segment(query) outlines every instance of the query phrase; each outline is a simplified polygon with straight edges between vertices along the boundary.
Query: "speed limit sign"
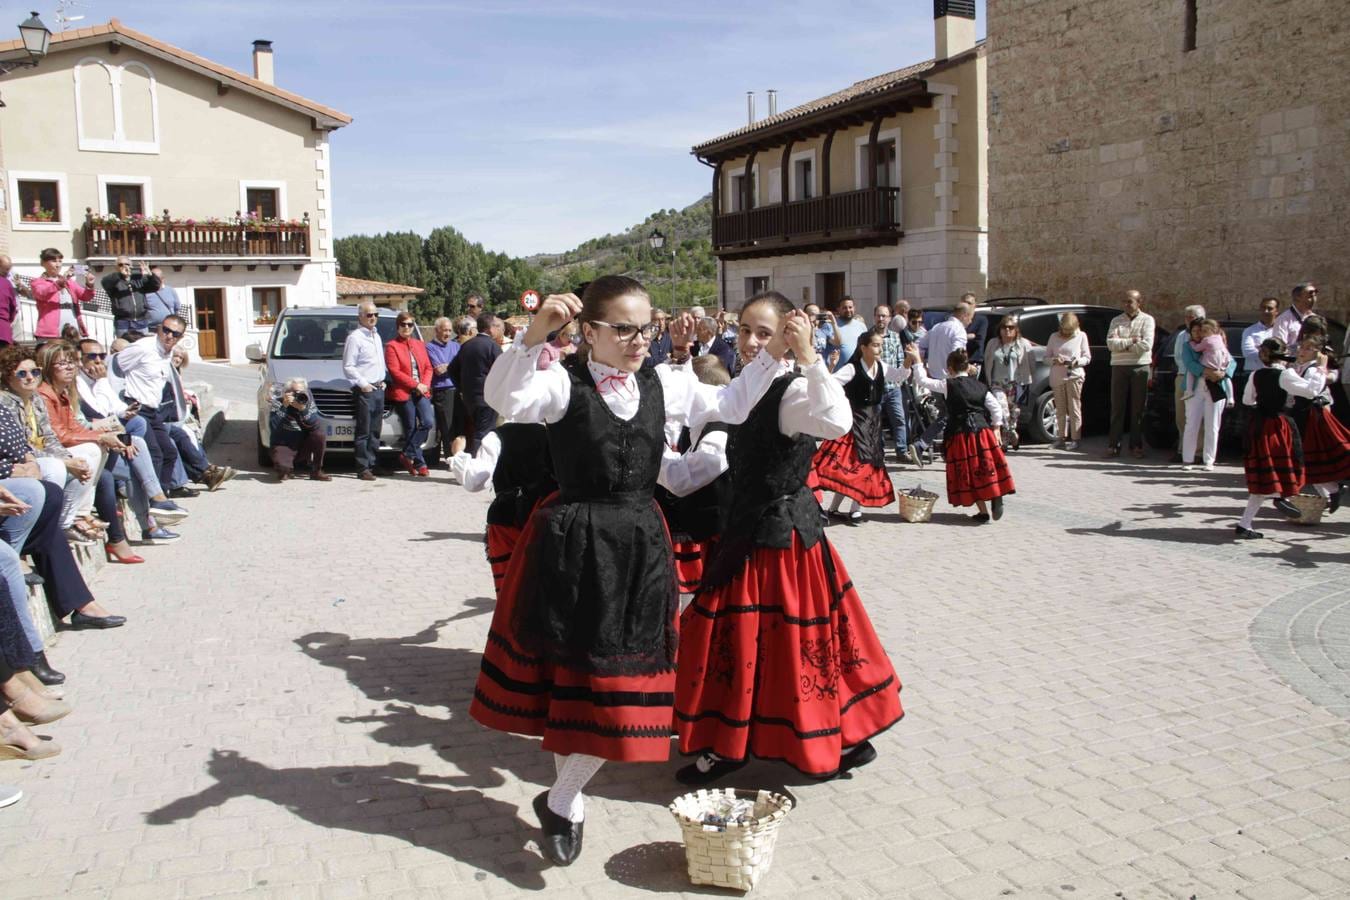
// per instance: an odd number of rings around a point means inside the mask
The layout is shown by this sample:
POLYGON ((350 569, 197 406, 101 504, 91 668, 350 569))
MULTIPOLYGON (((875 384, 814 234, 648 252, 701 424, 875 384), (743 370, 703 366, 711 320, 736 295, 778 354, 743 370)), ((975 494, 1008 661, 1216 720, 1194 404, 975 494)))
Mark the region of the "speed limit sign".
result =
POLYGON ((537 291, 531 290, 526 290, 520 297, 521 306, 528 312, 533 313, 539 308, 541 300, 540 296, 537 291))

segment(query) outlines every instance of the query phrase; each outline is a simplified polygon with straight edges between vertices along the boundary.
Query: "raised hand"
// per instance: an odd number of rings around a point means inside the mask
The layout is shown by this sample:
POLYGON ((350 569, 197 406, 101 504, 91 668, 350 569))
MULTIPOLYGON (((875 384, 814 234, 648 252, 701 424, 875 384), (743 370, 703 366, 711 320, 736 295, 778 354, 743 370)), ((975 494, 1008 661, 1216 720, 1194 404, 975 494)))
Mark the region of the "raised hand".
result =
POLYGON ((581 312, 583 302, 573 293, 550 295, 542 302, 529 327, 523 340, 526 347, 534 347, 546 341, 549 334, 560 329, 581 312))
POLYGON ((672 347, 685 348, 691 343, 695 324, 693 318, 687 311, 672 318, 669 325, 672 347))

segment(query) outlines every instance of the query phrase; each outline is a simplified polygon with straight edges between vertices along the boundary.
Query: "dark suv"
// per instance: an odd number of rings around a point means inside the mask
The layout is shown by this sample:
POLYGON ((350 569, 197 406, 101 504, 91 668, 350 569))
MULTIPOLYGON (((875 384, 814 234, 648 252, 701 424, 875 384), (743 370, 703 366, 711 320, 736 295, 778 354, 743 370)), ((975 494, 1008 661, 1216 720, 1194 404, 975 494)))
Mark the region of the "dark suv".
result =
MULTIPOLYGON (((985 335, 990 340, 996 339, 998 320, 1007 315, 1017 316, 1022 336, 1036 345, 1033 377, 1028 400, 1021 410, 1018 429, 1029 442, 1047 443, 1056 439, 1055 404, 1049 382, 1050 366, 1044 362, 1044 349, 1048 341, 1058 330, 1060 316, 1067 312, 1075 313, 1089 342, 1092 359, 1086 370, 1082 396, 1083 433, 1105 431, 1109 425, 1110 353, 1105 344, 1109 322, 1122 311, 1112 307, 1075 304, 1027 303, 1028 298, 1015 298, 1018 302, 1015 306, 997 299, 976 308, 972 332, 985 335)), ((972 360, 983 365, 983 347, 971 341, 972 360)), ((1163 339, 1160 330, 1155 336, 1155 341, 1163 339)))
MULTIPOLYGON (((1175 331, 1155 344, 1153 368, 1144 421, 1145 437, 1151 447, 1165 449, 1177 446, 1178 435, 1175 425, 1175 386, 1177 367, 1173 352, 1175 331)), ((1241 405, 1241 396, 1250 373, 1246 370, 1241 347, 1242 333, 1256 321, 1252 319, 1226 319, 1221 322, 1230 352, 1237 364, 1237 369, 1233 377, 1234 408, 1225 409, 1220 428, 1220 446, 1231 447, 1240 445, 1249 415, 1249 410, 1241 405)), ((1344 345, 1346 327, 1339 322, 1328 320, 1330 336, 1329 347, 1338 348, 1344 345)))

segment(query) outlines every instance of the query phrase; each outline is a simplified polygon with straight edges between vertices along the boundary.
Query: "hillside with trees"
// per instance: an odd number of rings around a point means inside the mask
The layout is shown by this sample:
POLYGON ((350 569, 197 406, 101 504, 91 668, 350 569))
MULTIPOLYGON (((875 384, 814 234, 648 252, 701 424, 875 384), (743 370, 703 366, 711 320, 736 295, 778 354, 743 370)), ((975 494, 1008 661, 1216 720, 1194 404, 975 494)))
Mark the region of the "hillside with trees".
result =
POLYGON ((621 233, 592 239, 567 252, 517 258, 485 249, 448 225, 436 229, 424 238, 413 232, 392 232, 375 236, 357 235, 336 240, 335 255, 343 275, 423 287, 428 293, 414 303, 414 311, 424 321, 439 315, 461 315, 466 295, 476 292, 488 298, 491 309, 519 313, 518 298, 527 288, 544 294, 573 289, 604 274, 627 274, 645 283, 656 305, 669 308, 716 301, 715 264, 710 241, 711 199, 707 197, 682 210, 661 210, 621 233), (656 229, 666 237, 661 250, 652 249, 647 238, 656 229))

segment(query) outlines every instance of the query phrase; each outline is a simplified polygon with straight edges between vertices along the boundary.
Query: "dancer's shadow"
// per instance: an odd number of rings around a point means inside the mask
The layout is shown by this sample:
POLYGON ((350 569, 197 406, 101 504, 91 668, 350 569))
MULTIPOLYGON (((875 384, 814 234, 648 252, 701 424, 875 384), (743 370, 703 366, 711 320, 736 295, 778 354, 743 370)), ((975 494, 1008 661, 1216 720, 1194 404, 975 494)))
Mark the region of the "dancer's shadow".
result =
POLYGON ((1283 549, 1271 552, 1263 551, 1253 552, 1252 557, 1275 559, 1285 566, 1297 569, 1318 569, 1320 564, 1350 564, 1350 556, 1343 552, 1325 552, 1314 550, 1302 541, 1292 541, 1284 544, 1283 549))
POLYGON ((409 542, 432 542, 456 540, 483 544, 485 539, 483 532, 447 532, 425 531, 422 537, 409 538, 409 542))
MULTIPOLYGON (((334 632, 313 632, 294 641, 306 655, 326 666, 339 669, 367 697, 384 705, 366 715, 341 717, 341 723, 375 725, 369 734, 376 741, 396 748, 431 747, 459 772, 448 774, 441 782, 452 786, 495 788, 512 781, 551 786, 556 774, 550 755, 541 751, 538 739, 490 730, 469 718, 468 711, 480 670, 481 652, 436 645, 439 629, 463 614, 437 621, 414 635, 391 638, 354 638, 334 632), (448 717, 428 713, 428 706, 448 711, 448 717)), ((674 759, 666 765, 606 766, 586 788, 589 795, 663 805, 677 793, 672 770, 680 764, 674 759)))
POLYGON ((537 835, 537 826, 519 820, 516 808, 471 789, 452 791, 432 787, 450 780, 421 774, 417 766, 396 762, 381 766, 271 768, 231 750, 213 750, 206 769, 217 783, 193 795, 180 798, 146 815, 147 825, 168 825, 240 797, 257 797, 281 806, 305 820, 329 828, 374 835, 390 835, 443 854, 504 879, 522 890, 541 890, 546 886, 541 872, 548 864, 525 844, 537 835), (459 809, 471 810, 471 814, 460 814, 459 809))
POLYGON ((1179 527, 1173 528, 1162 527, 1154 528, 1126 528, 1124 522, 1118 520, 1105 525, 1091 528, 1083 527, 1065 529, 1067 534, 1125 538, 1173 543, 1214 545, 1231 544, 1233 540, 1231 530, 1226 532, 1217 530, 1179 527))

